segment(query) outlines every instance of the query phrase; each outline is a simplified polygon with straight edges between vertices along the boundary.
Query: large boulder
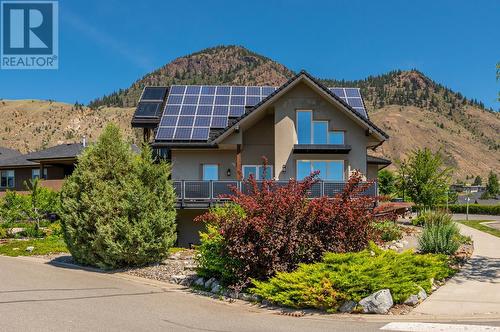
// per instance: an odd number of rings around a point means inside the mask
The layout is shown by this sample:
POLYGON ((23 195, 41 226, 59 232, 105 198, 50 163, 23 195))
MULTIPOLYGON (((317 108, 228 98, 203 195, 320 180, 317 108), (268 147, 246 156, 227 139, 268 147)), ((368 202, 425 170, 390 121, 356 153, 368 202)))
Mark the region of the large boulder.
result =
POLYGON ((357 304, 355 301, 349 300, 348 300, 341 305, 338 310, 341 313, 350 313, 356 308, 357 304))
POLYGON ((362 299, 358 304, 363 308, 363 312, 367 313, 386 314, 393 305, 394 303, 389 289, 384 289, 374 293, 369 296, 362 299))

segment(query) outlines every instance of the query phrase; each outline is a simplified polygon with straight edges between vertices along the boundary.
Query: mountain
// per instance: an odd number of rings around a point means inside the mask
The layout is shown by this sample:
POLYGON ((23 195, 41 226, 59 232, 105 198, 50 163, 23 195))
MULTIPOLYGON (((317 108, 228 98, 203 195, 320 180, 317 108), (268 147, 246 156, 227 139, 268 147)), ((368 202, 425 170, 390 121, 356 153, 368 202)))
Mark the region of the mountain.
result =
MULTIPOLYGON (((327 86, 351 86, 360 87, 371 119, 392 137, 377 150, 376 154, 395 160, 403 158, 413 149, 425 147, 441 151, 447 164, 456 168, 455 178, 463 180, 476 175, 486 176, 489 171, 500 169, 500 135, 500 114, 484 108, 481 102, 468 98, 435 82, 417 70, 396 71, 355 81, 327 79, 320 80, 327 86)), ((93 140, 107 121, 117 122, 124 130, 126 136, 135 141, 139 141, 140 133, 130 128, 130 118, 144 85, 203 84, 281 85, 294 75, 293 71, 270 59, 238 46, 219 46, 176 59, 133 83, 130 87, 92 101, 88 107, 44 101, 0 101, 0 113, 6 121, 5 130, 0 133, 0 145, 25 150, 32 150, 66 141, 78 140, 84 135, 93 140)))

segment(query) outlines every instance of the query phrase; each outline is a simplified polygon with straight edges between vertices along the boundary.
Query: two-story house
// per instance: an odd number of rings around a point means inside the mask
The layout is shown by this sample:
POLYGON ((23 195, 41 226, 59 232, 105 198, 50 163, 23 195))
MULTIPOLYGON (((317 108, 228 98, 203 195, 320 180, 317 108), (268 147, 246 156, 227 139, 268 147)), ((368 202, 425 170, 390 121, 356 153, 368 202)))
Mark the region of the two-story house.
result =
MULTIPOLYGON (((379 169, 387 166, 391 161, 367 155, 368 149, 374 150, 388 138, 387 134, 371 122, 365 108, 359 88, 327 88, 306 72, 302 71, 280 87, 260 86, 217 86, 175 85, 168 87, 145 87, 132 121, 134 127, 144 128, 144 137, 151 142, 157 153, 170 161, 172 165, 172 178, 178 199, 178 244, 184 246, 198 242, 198 231, 202 226, 193 222, 194 217, 204 212, 209 205, 217 202, 219 195, 230 193, 229 186, 235 186, 244 190, 241 180, 253 174, 256 179, 273 178, 279 181, 287 181, 292 178, 300 180, 318 170, 320 180, 311 191, 311 196, 332 195, 340 191, 352 172, 358 169, 368 180, 375 180, 379 169), (268 172, 263 172, 262 156, 268 159, 268 172)), ((376 194, 376 186, 372 186, 370 194, 376 194)))

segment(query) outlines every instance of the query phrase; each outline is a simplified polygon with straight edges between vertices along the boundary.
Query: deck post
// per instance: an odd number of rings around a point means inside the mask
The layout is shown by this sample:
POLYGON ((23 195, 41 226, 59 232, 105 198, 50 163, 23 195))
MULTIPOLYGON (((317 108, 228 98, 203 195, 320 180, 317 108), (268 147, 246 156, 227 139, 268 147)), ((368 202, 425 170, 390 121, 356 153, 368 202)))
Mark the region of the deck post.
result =
POLYGON ((242 172, 241 153, 241 144, 237 144, 236 151, 236 176, 237 180, 241 181, 242 179, 242 172))

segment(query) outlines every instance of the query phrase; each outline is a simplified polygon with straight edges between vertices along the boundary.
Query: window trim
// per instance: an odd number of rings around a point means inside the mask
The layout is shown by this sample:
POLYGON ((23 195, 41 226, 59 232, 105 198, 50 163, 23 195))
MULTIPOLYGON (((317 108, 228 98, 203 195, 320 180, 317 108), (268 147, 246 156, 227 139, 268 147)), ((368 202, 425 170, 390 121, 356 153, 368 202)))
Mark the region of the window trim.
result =
POLYGON ((219 181, 219 164, 215 163, 203 163, 202 166, 202 181, 219 181), (216 174, 217 175, 217 179, 213 180, 205 180, 205 166, 216 166, 217 171, 216 174))
MULTIPOLYGON (((261 172, 259 172, 259 169, 263 167, 263 165, 258 165, 244 164, 246 165, 242 165, 242 175, 244 179, 248 179, 244 177, 245 171, 244 172, 245 167, 255 167, 257 172, 255 179, 255 180, 260 181, 262 181, 261 176, 260 177, 261 172)), ((267 165, 268 170, 270 170, 271 179, 274 179, 273 166, 274 165, 267 165)))
POLYGON ((14 169, 7 169, 5 170, 0 170, 0 188, 14 188, 16 187, 16 183, 15 178, 16 177, 14 169), (4 173, 9 173, 7 172, 12 172, 13 185, 11 186, 9 186, 9 176, 6 175, 6 186, 2 186, 1 183, 1 178, 2 178, 4 173))
MULTIPOLYGON (((48 179, 48 170, 45 166, 43 169, 43 175, 44 176, 40 177, 40 173, 39 172, 38 178, 44 180, 44 179, 48 179)), ((34 180, 35 180, 35 178, 33 172, 37 170, 40 172, 40 168, 32 168, 31 171, 31 179, 34 180)))
POLYGON ((308 159, 297 159, 296 161, 295 178, 299 181, 303 180, 301 179, 299 180, 297 175, 298 167, 298 163, 301 162, 309 162, 311 171, 310 171, 309 175, 313 172, 312 167, 313 163, 316 162, 341 162, 342 164, 342 180, 327 180, 319 179, 323 181, 333 182, 337 182, 341 183, 345 182, 345 174, 346 170, 345 165, 345 160, 341 159, 334 160, 308 159))

